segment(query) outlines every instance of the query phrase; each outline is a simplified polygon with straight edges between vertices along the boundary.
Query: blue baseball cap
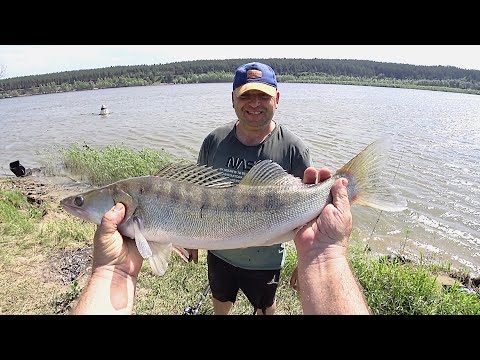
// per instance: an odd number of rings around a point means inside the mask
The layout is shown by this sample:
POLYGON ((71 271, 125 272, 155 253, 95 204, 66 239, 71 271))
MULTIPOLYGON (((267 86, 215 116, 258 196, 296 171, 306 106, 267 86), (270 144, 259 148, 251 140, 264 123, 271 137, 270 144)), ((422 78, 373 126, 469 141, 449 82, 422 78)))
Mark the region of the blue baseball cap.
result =
POLYGON ((265 64, 257 62, 252 62, 239 66, 236 70, 233 85, 233 89, 236 96, 240 96, 245 92, 249 90, 259 90, 271 96, 276 96, 277 90, 277 82, 274 70, 269 66, 265 64))

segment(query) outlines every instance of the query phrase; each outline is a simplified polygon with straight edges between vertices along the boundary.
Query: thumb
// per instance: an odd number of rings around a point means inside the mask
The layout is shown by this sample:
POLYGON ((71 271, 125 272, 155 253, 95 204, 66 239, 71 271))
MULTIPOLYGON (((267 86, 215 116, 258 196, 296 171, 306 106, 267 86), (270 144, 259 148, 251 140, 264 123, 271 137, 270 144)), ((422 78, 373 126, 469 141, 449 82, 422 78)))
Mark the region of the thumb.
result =
POLYGON ((123 219, 125 215, 125 207, 122 203, 118 203, 105 213, 101 221, 101 225, 98 227, 97 232, 99 236, 110 236, 117 231, 118 224, 120 224, 123 219))
POLYGON ((348 179, 342 178, 337 180, 332 188, 331 192, 332 194, 333 204, 338 210, 342 212, 350 206, 347 189, 348 179))

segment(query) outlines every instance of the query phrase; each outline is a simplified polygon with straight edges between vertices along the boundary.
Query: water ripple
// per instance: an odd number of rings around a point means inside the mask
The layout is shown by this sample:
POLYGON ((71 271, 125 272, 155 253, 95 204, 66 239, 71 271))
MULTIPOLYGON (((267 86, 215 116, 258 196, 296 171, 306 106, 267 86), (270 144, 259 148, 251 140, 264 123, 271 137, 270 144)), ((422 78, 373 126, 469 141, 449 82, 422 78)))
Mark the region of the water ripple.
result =
MULTIPOLYGON (((275 119, 302 137, 311 149, 314 165, 318 167, 326 166, 333 170, 343 165, 372 141, 387 135, 392 136, 393 142, 384 178, 395 185, 408 202, 408 210, 401 213, 380 213, 371 209, 354 207, 354 224, 367 240, 373 232, 371 247, 399 249, 406 237, 409 243, 421 250, 439 252, 459 264, 475 271, 480 265, 480 166, 480 96, 415 90, 314 84, 280 84, 281 100, 275 119)), ((175 155, 195 160, 203 138, 215 127, 236 119, 231 104, 231 84, 193 84, 185 85, 121 88, 5 99, 0 100, 0 126, 2 130, 0 141, 0 176, 12 176, 8 166, 9 162, 19 160, 28 167, 39 167, 52 158, 50 149, 69 146, 74 143, 85 143, 100 147, 112 144, 122 144, 135 148, 165 149, 175 155), (112 113, 106 117, 97 116, 101 103, 107 104, 112 113)))

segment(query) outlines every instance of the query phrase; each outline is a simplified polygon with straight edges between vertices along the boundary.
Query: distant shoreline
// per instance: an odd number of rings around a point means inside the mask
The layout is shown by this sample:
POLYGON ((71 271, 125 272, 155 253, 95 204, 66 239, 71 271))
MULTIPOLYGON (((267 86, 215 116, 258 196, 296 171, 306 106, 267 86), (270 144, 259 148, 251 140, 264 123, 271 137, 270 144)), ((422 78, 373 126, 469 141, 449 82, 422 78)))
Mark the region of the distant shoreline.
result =
POLYGON ((241 64, 252 61, 266 62, 276 70, 278 83, 286 82, 350 85, 402 88, 463 93, 480 95, 480 70, 461 69, 451 66, 423 66, 362 60, 328 59, 240 59, 188 61, 154 65, 118 66, 97 69, 70 71, 49 74, 0 79, 0 98, 8 98, 20 96, 96 89, 173 84, 224 83, 232 83, 235 69, 241 64))
MULTIPOLYGON (((446 87, 424 86, 409 86, 396 83, 373 84, 368 82, 342 81, 344 82, 310 82, 288 81, 284 83, 288 83, 321 84, 336 85, 365 86, 372 87, 397 88, 405 89, 420 90, 435 91, 457 93, 463 94, 480 95, 480 90, 472 90, 446 87)), ((31 93, 27 92, 14 95, 5 95, 0 92, 0 99, 31 96, 38 95, 43 95, 55 93, 66 93, 70 92, 83 91, 107 89, 115 89, 120 87, 106 87, 102 88, 82 89, 75 89, 67 91, 56 90, 55 92, 31 93)), ((160 83, 156 84, 142 85, 144 86, 181 85, 183 84, 167 83, 160 83)), ((135 85, 133 86, 124 86, 127 87, 143 86, 141 85, 135 85)), ((215 84, 220 82, 211 82, 215 84)))

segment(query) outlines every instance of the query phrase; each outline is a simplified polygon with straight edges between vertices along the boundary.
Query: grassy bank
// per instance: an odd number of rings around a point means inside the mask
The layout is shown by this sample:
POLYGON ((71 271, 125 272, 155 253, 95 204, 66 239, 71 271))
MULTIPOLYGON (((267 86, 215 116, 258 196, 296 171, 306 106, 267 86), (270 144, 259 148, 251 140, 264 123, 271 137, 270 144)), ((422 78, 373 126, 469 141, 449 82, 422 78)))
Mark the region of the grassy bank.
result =
MULTIPOLYGON (((95 226, 78 219, 63 211, 57 202, 68 193, 58 185, 51 185, 33 177, 27 178, 0 179, 0 246, 0 314, 66 314, 77 298, 88 277, 91 258, 92 242, 95 226)), ((480 314, 480 300, 478 294, 467 292, 463 284, 468 282, 468 275, 457 270, 453 271, 448 264, 430 264, 415 263, 396 257, 376 257, 365 251, 362 243, 354 230, 349 253, 352 267, 364 290, 368 302, 374 314, 480 314)), ((199 264, 185 263, 174 254, 164 277, 152 276, 148 262, 144 263, 139 279, 135 308, 135 314, 182 314, 186 306, 194 306, 203 299, 202 293, 207 284, 206 251, 200 251, 199 264)), ((108 147, 99 151, 86 145, 72 147, 64 151, 65 166, 75 177, 92 184, 100 185, 131 176, 154 174, 160 166, 177 160, 165 152, 143 151, 139 152, 119 147, 108 147)), ((289 285, 289 279, 296 262, 296 256, 293 244, 287 243, 288 253, 285 269, 280 280, 278 295, 278 314, 302 314, 298 295, 289 285)), ((252 309, 245 297, 241 293, 234 307, 233 314, 252 314, 252 309)), ((213 314, 212 307, 207 295, 199 314, 213 314)), ((77 190, 70 188, 70 193, 77 190)))

